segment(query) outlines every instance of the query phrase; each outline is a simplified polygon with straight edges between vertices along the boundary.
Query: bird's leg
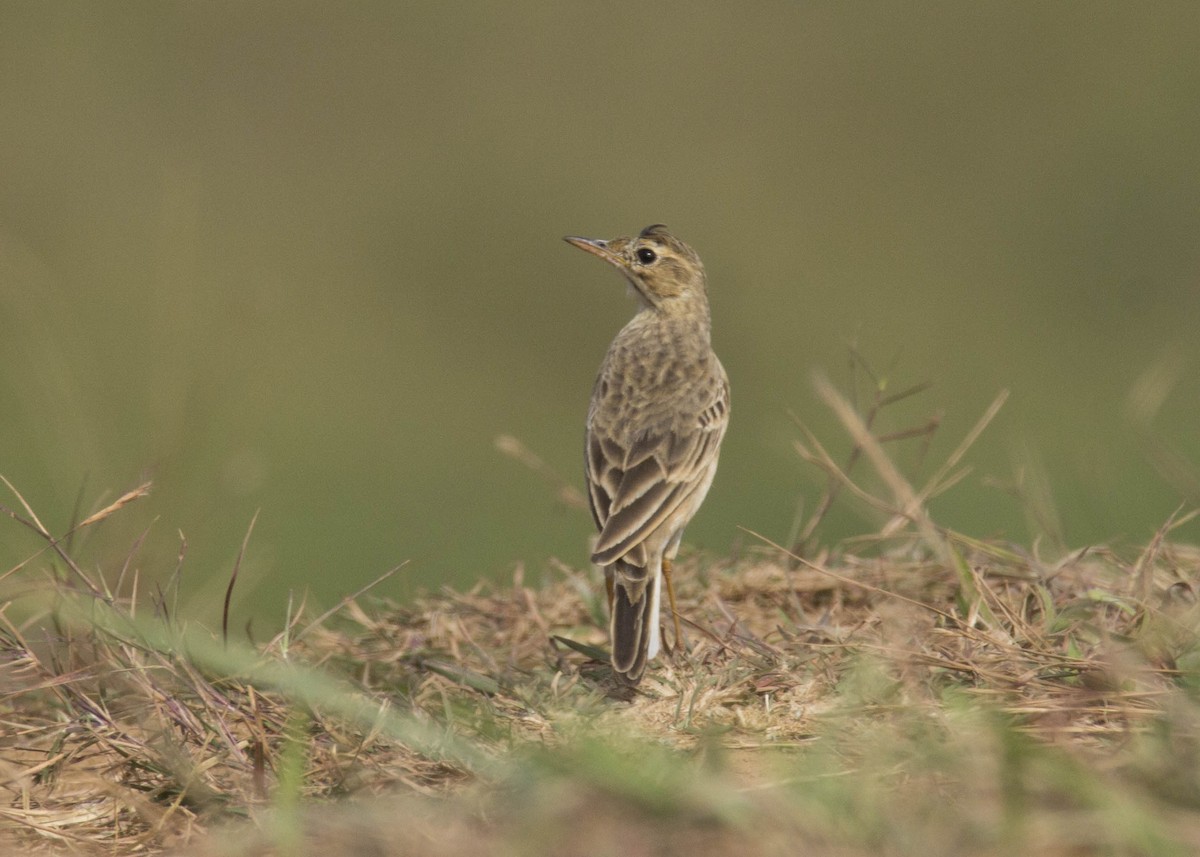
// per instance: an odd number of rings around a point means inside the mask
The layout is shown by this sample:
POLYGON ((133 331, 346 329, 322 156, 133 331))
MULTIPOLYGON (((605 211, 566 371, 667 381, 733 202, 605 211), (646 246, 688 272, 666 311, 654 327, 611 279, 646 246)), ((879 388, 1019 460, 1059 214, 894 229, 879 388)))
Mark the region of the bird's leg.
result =
POLYGON ((679 649, 682 645, 682 634, 678 611, 677 612, 676 603, 671 576, 672 560, 663 556, 662 563, 662 573, 666 584, 674 627, 674 648, 679 649))

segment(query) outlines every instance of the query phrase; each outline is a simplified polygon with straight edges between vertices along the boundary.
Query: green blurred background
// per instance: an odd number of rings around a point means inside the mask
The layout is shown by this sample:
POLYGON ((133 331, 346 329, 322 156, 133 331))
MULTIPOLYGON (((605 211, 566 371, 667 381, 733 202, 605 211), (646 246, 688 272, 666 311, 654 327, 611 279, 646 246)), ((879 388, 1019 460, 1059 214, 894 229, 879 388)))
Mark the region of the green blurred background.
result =
MULTIPOLYGON (((811 510, 822 480, 795 455, 795 413, 843 455, 849 446, 812 390, 813 367, 849 385, 848 342, 889 377, 890 390, 929 380, 934 388, 889 414, 886 430, 945 413, 922 473, 941 460, 1003 387, 1013 397, 970 457, 975 469, 934 511, 948 526, 1025 541, 1038 534, 1012 484, 1049 485, 1066 543, 1146 541, 1186 495, 1187 473, 1159 473, 1127 418, 1131 393, 1146 372, 1166 380, 1154 437, 1196 464, 1200 310, 1200 5, 1193 3, 590 3, 9 3, 0 5, 0 467, 57 533, 65 529, 81 489, 85 511, 150 477, 155 495, 90 537, 91 566, 119 559, 149 526, 137 566, 148 576, 169 573, 185 534, 184 588, 196 613, 212 616, 250 519, 261 508, 237 600, 239 613, 277 617, 290 589, 328 603, 406 558, 413 563, 383 591, 404 598, 421 586, 543 571, 552 555, 582 565, 591 524, 540 478, 493 448, 497 435, 512 434, 578 486, 582 424, 592 379, 608 341, 633 309, 616 274, 558 240, 566 233, 610 237, 663 221, 700 251, 709 269, 717 346, 732 379, 734 411, 718 480, 687 541, 723 553, 744 542, 738 524, 786 540, 800 503, 811 510)), ((0 528, 0 561, 6 569, 38 548, 12 521, 0 528)), ((874 525, 845 505, 821 529, 827 543, 874 525)), ((896 449, 914 467, 919 443, 896 449)))

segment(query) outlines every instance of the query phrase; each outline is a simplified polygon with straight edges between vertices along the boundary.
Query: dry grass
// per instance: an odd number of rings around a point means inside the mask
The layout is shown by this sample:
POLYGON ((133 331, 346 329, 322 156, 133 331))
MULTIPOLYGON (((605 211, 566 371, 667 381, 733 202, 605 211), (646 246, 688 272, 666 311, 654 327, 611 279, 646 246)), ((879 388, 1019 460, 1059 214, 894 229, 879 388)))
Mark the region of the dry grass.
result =
POLYGON ((794 566, 767 552, 729 567, 690 561, 679 578, 691 649, 667 660, 632 698, 610 680, 606 665, 578 650, 604 645, 596 619, 595 580, 565 568, 552 584, 439 593, 406 606, 354 603, 301 638, 238 654, 184 633, 158 634, 117 607, 93 606, 87 621, 62 607, 57 623, 38 622, 40 640, 10 625, 5 636, 2 766, 8 846, 54 853, 156 853, 191 841, 208 854, 285 853, 289 835, 364 853, 470 853, 482 835, 496 854, 535 846, 552 853, 603 853, 628 838, 631 854, 668 851, 782 853, 799 840, 830 853, 872 853, 895 828, 914 838, 884 850, 987 853, 1003 844, 1009 824, 1044 853, 1088 853, 1089 841, 1144 835, 1080 823, 1128 800, 1154 835, 1146 842, 1200 844, 1195 763, 1200 712, 1192 698, 1199 552, 1163 541, 1127 563, 1106 551, 1073 556, 1051 566, 1005 551, 976 545, 966 559, 1001 626, 993 631, 960 619, 956 573, 910 549, 905 555, 865 558, 846 555, 817 567, 794 566), (289 812, 351 796, 287 829, 289 812), (208 841, 207 831, 230 824, 239 832, 208 841), (272 672, 287 663, 309 664, 318 671, 272 672), (545 832, 570 829, 571 848, 545 832), (1013 801, 1028 822, 1007 819, 1013 801), (125 622, 96 620, 102 608, 125 622), (839 830, 852 817, 862 829, 839 830))
MULTIPOLYGON (((891 469, 867 422, 821 387, 856 442, 854 455, 876 465, 878 490, 862 489, 809 437, 802 451, 840 485, 886 512, 879 537, 804 559, 768 542, 728 563, 690 556, 677 576, 688 644, 653 668, 636 694, 614 684, 603 661, 602 588, 592 573, 556 565, 547 581, 433 594, 403 606, 359 596, 319 621, 297 615, 277 638, 256 647, 234 644, 167 614, 167 597, 137 605, 112 593, 132 591, 131 581, 86 572, 28 507, 8 515, 44 536, 53 556, 41 596, 28 596, 20 622, 11 604, 0 615, 0 848, 24 853, 248 855, 275 854, 873 854, 1191 854, 1200 849, 1200 647, 1197 632, 1200 550, 1170 541, 1173 520, 1141 551, 1084 550, 1047 560, 1013 545, 975 541, 939 528, 925 512, 927 499, 954 481, 959 452, 919 489, 891 469)), ((80 524, 95 526, 144 494, 140 488, 80 524)), ((6 585, 38 574, 32 562, 5 575, 6 585)))

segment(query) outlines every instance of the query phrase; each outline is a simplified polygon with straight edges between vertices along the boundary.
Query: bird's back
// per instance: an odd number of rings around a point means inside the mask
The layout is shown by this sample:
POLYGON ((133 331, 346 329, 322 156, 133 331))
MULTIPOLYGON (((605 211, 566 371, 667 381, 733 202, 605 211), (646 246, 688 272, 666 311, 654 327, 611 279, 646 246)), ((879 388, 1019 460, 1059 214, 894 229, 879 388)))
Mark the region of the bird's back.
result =
POLYGON ((702 413, 721 397, 728 384, 725 371, 712 349, 707 329, 698 332, 695 320, 643 318, 653 313, 640 313, 618 333, 611 344, 600 369, 593 390, 588 417, 588 432, 601 431, 605 437, 626 447, 648 434, 680 433, 691 430, 702 413))

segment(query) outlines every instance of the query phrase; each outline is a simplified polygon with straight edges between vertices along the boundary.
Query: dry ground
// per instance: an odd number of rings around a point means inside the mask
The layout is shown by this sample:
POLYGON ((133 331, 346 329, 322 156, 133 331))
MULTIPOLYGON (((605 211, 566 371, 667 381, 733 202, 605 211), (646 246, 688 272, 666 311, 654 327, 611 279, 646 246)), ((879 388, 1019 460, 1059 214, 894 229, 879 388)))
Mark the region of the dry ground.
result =
POLYGON ((601 589, 590 575, 560 566, 550 583, 440 592, 403 607, 361 598, 316 625, 299 618, 270 644, 240 651, 160 618, 134 616, 119 602, 65 592, 55 612, 3 631, 0 841, 20 853, 241 855, 272 853, 408 854, 907 853, 1186 853, 1200 846, 1196 620, 1200 551, 1161 540, 1126 560, 1103 550, 1079 552, 1049 565, 1009 547, 956 541, 970 577, 931 558, 917 539, 869 557, 847 553, 801 564, 770 548, 733 564, 691 558, 678 573, 688 648, 664 659, 634 694, 614 684, 602 660, 601 589))

